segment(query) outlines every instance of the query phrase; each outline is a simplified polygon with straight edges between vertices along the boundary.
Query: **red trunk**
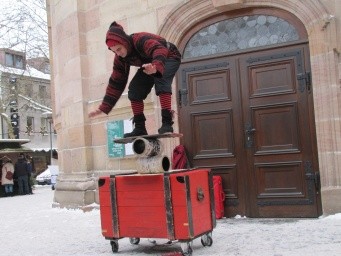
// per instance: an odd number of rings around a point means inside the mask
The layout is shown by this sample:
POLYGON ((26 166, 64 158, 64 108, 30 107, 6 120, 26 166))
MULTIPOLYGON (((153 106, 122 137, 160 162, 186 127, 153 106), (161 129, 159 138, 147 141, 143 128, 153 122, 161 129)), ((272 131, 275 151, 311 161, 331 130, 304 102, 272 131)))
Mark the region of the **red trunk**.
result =
POLYGON ((199 170, 166 172, 161 174, 139 175, 141 174, 118 175, 107 177, 103 177, 99 179, 99 189, 102 233, 105 238, 110 239, 126 237, 149 238, 166 238, 170 240, 189 240, 211 231, 215 226, 212 177, 209 170, 205 169, 199 170))

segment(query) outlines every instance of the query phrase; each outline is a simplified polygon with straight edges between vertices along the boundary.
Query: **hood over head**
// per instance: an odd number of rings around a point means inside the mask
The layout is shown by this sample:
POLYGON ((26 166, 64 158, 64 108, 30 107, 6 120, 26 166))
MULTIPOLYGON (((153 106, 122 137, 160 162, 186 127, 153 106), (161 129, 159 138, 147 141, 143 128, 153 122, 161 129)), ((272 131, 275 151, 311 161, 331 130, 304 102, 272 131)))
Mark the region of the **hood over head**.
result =
POLYGON ((106 43, 108 47, 109 48, 118 44, 120 44, 124 46, 130 53, 131 49, 130 37, 124 32, 123 27, 114 21, 110 26, 108 32, 107 30, 106 39, 106 43))

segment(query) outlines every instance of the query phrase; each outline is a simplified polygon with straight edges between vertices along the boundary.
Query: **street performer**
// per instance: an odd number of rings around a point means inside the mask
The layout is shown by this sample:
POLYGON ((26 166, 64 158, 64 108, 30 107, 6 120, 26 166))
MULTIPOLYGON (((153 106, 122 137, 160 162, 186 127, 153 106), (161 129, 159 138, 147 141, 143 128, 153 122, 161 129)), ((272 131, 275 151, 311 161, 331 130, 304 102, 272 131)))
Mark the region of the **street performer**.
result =
POLYGON ((115 22, 110 25, 106 35, 106 45, 115 55, 113 65, 113 70, 107 86, 105 95, 101 103, 97 109, 89 113, 89 117, 94 117, 102 113, 108 114, 113 108, 125 89, 127 83, 131 65, 139 68, 129 84, 128 91, 128 98, 130 101, 133 114, 133 120, 134 128, 132 132, 124 134, 124 138, 135 136, 147 135, 145 124, 146 119, 144 113, 144 101, 155 84, 155 93, 159 98, 161 107, 162 125, 158 130, 158 134, 173 133, 173 112, 171 108, 171 100, 172 90, 171 85, 174 77, 181 63, 181 55, 176 46, 157 35, 145 32, 136 33, 129 35, 126 34, 122 26, 115 22))

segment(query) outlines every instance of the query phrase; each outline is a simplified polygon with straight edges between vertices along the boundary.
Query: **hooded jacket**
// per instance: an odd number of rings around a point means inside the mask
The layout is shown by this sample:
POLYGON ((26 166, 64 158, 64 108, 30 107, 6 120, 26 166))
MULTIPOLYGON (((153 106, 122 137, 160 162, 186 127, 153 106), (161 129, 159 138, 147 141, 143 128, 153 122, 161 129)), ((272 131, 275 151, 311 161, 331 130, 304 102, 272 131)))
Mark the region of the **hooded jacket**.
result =
POLYGON ((113 70, 109 80, 105 95, 99 109, 103 112, 107 114, 110 112, 115 105, 125 89, 128 79, 130 70, 130 66, 142 67, 143 64, 152 63, 156 68, 157 72, 151 76, 158 77, 163 77, 165 66, 165 61, 168 59, 173 59, 181 62, 181 55, 175 45, 166 41, 165 39, 157 35, 145 32, 136 33, 129 35, 126 34, 121 26, 114 21, 110 26, 106 36, 106 43, 109 48, 115 45, 120 44, 124 46, 127 50, 127 55, 123 58, 116 55, 114 56, 113 70))

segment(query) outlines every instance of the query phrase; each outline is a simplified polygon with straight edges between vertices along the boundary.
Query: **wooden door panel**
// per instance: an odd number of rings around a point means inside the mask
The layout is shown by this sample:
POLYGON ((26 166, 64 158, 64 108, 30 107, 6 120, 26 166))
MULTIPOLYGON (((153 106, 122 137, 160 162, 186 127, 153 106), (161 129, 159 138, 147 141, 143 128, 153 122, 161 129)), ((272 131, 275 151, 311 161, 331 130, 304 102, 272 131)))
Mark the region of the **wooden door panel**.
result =
POLYGON ((304 163, 300 161, 294 161, 290 162, 277 162, 262 164, 255 164, 255 171, 257 183, 257 198, 256 202, 258 209, 258 215, 264 217, 316 217, 314 216, 316 209, 316 193, 315 182, 307 177, 311 174, 310 163, 308 162, 304 163))
POLYGON ((234 142, 233 138, 232 117, 230 109, 225 111, 220 111, 204 113, 200 112, 194 113, 190 117, 193 129, 192 130, 192 138, 194 151, 193 156, 194 160, 200 158, 232 157, 234 154, 234 142))
POLYGON ((297 103, 286 103, 288 104, 260 106, 251 108, 251 115, 254 122, 255 133, 254 140, 254 150, 256 155, 265 154, 279 154, 297 152, 299 151, 299 126, 297 112, 297 103))
POLYGON ((244 202, 244 191, 241 183, 243 180, 237 178, 244 175, 240 173, 246 169, 241 166, 246 162, 237 159, 237 155, 242 153, 243 149, 243 128, 240 116, 240 93, 237 85, 235 62, 227 58, 213 58, 215 59, 204 60, 193 63, 186 63, 181 65, 179 81, 181 81, 179 97, 180 120, 180 132, 183 133, 183 144, 187 150, 190 161, 192 166, 197 167, 211 168, 214 174, 222 176, 223 180, 223 186, 226 195, 225 204, 225 210, 226 216, 233 216, 239 212, 245 212, 244 202))
MULTIPOLYGON (((179 100, 181 131, 186 139, 184 143, 189 153, 194 165, 198 166, 198 160, 205 159, 210 162, 215 158, 220 156, 229 156, 235 151, 233 148, 233 139, 235 136, 233 133, 233 117, 231 111, 233 107, 233 102, 231 92, 231 74, 230 70, 231 66, 230 62, 225 59, 217 59, 213 60, 203 61, 194 64, 190 63, 182 65, 181 75, 180 79, 181 85, 179 100)), ((224 163, 232 161, 231 157, 226 159, 224 163)))
POLYGON ((190 104, 200 104, 204 103, 230 100, 231 99, 229 90, 231 85, 229 83, 229 70, 222 70, 220 71, 214 71, 195 74, 189 76, 189 82, 192 86, 189 88, 189 92, 190 104))
POLYGON ((291 68, 294 66, 293 59, 288 60, 275 63, 269 63, 257 66, 252 66, 249 71, 250 75, 249 79, 250 83, 250 97, 263 97, 267 95, 271 95, 275 94, 277 95, 281 94, 294 93, 296 85, 296 79, 293 75, 291 68))
MULTIPOLYGON (((306 69, 304 59, 306 48, 298 46, 282 48, 280 53, 271 50, 240 57, 240 72, 248 75, 241 76, 241 81, 243 105, 243 114, 245 122, 248 168, 249 172, 248 179, 250 190, 247 194, 249 195, 250 206, 249 213, 251 217, 295 217, 318 216, 318 211, 315 199, 316 195, 315 187, 307 177, 313 175, 312 170, 305 168, 305 163, 311 163, 315 162, 311 137, 306 135, 314 131, 310 130, 312 120, 308 118, 312 106, 308 105, 309 92, 305 85, 298 81, 298 74, 304 73, 306 69)), ((318 166, 313 166, 316 171, 318 166)))
POLYGON ((295 200, 298 198, 305 198, 306 183, 305 178, 302 174, 302 167, 301 162, 294 162, 288 163, 277 163, 255 164, 255 171, 257 183, 257 194, 258 204, 262 204, 261 200, 272 202, 269 200, 278 200, 276 201, 285 200, 288 202, 291 200, 295 200))

